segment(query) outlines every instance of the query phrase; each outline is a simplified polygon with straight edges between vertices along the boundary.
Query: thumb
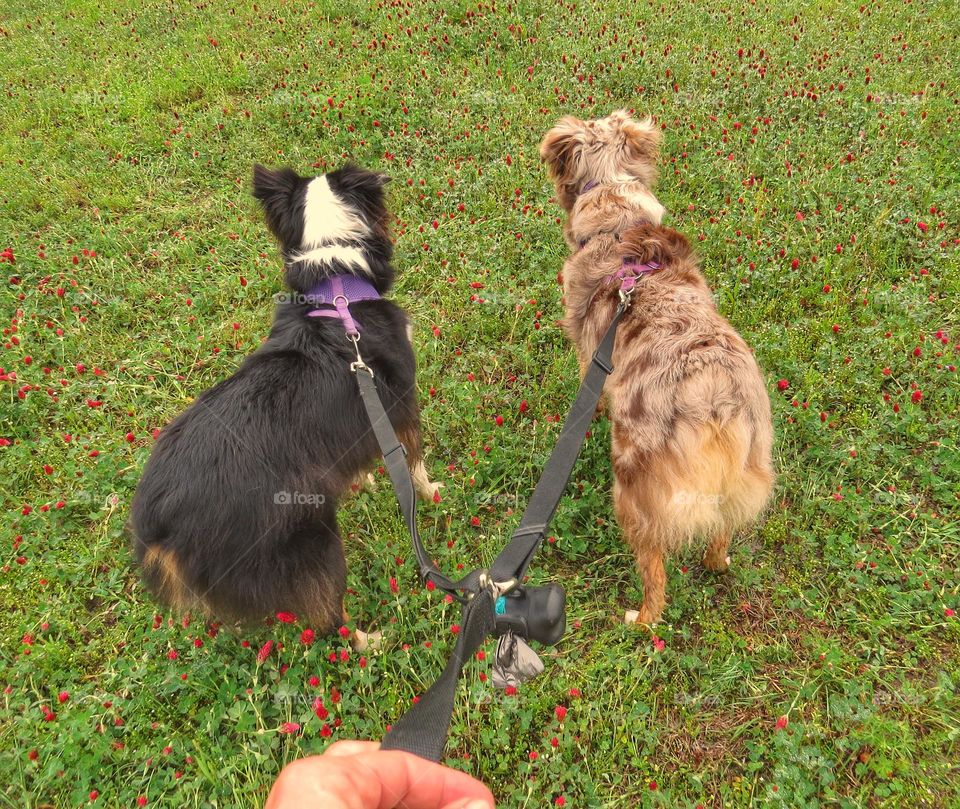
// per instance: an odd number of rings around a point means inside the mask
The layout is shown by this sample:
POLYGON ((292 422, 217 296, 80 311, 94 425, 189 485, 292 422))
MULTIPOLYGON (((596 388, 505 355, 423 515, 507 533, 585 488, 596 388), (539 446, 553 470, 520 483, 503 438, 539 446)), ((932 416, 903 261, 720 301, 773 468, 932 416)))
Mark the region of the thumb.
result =
POLYGON ((446 805, 441 809, 494 809, 494 804, 484 799, 472 798, 462 798, 446 805))

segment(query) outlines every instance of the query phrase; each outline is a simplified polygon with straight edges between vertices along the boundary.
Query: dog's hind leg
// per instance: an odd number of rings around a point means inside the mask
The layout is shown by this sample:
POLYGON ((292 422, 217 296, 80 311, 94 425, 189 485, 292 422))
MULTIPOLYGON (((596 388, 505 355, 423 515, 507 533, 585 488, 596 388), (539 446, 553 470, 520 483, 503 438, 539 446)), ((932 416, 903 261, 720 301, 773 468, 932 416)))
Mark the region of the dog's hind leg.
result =
MULTIPOLYGON (((287 536, 282 551, 263 553, 256 568, 264 572, 248 584, 249 574, 244 577, 250 612, 268 615, 281 610, 297 614, 303 624, 321 634, 334 634, 349 618, 344 608, 344 597, 346 590, 346 562, 341 538, 336 523, 335 504, 327 501, 287 536)), ((238 586, 233 586, 230 593, 245 592, 238 586)))
MULTIPOLYGON (((659 621, 666 602, 665 548, 657 532, 657 524, 651 520, 651 515, 656 513, 658 508, 655 496, 657 488, 648 477, 625 479, 623 464, 619 468, 615 462, 614 509, 626 543, 633 551, 637 569, 640 574, 644 590, 643 602, 639 611, 631 610, 626 613, 625 622, 652 625, 659 621)), ((620 446, 622 460, 624 447, 620 446)))
POLYGON ((423 462, 419 428, 415 427, 403 431, 398 436, 406 451, 407 461, 416 491, 421 499, 427 501, 436 499, 443 484, 431 481, 428 473, 423 462))
POLYGON ((666 575, 663 552, 656 548, 647 547, 637 552, 637 567, 640 573, 644 589, 644 596, 641 608, 635 619, 636 622, 652 626, 659 621, 666 603, 666 575))
POLYGON ((644 590, 644 597, 640 610, 627 610, 624 617, 625 624, 637 623, 653 626, 659 621, 666 603, 666 573, 664 565, 664 556, 661 551, 650 549, 637 554, 637 567, 642 579, 644 590))
POLYGON ((730 537, 727 532, 723 531, 718 533, 709 541, 703 560, 703 564, 708 570, 718 573, 725 572, 729 567, 731 559, 728 554, 729 548, 730 537))

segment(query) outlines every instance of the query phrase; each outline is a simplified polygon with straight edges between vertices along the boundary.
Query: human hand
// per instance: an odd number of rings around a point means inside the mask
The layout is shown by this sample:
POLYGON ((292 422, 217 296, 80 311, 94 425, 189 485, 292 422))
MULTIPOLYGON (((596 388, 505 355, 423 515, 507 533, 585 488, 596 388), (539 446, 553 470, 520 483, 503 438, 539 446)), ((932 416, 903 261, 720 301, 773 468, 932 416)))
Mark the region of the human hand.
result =
POLYGON ((377 742, 339 741, 327 748, 323 754, 294 761, 283 769, 272 788, 264 809, 443 809, 494 809, 494 799, 489 789, 479 781, 464 773, 401 751, 381 751, 377 742))

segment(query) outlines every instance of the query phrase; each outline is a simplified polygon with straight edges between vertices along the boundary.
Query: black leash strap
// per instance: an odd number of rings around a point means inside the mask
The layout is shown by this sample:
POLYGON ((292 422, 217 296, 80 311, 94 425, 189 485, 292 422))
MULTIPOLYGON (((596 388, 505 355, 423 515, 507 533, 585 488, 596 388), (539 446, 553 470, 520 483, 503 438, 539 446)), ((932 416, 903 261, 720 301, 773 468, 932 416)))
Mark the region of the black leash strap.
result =
POLYGON ((585 375, 557 442, 518 526, 509 542, 491 566, 491 577, 495 582, 521 581, 545 534, 568 482, 581 448, 596 412, 606 379, 613 369, 612 356, 617 327, 628 306, 627 300, 623 300, 593 356, 590 367, 585 375))
POLYGON ((466 661, 475 653, 495 628, 494 599, 489 589, 482 589, 464 605, 461 617, 461 629, 454 649, 440 677, 430 688, 390 729, 381 743, 381 749, 406 751, 432 761, 439 762, 444 752, 459 679, 466 661))
POLYGON ((361 360, 351 366, 355 373, 364 405, 383 454, 384 464, 391 479, 399 505, 412 539, 422 578, 432 580, 438 588, 457 595, 458 586, 439 572, 426 551, 419 536, 416 520, 416 496, 415 487, 406 462, 406 452, 396 435, 377 391, 373 373, 361 360))
POLYGON ((544 535, 566 487, 600 399, 606 377, 613 371, 612 354, 618 325, 629 304, 629 294, 621 291, 621 300, 614 317, 595 352, 559 438, 512 539, 495 560, 490 572, 476 570, 456 583, 442 575, 433 564, 420 539, 416 523, 416 495, 402 446, 397 438, 376 389, 373 372, 360 358, 350 366, 357 378, 362 399, 378 441, 419 561, 421 576, 463 602, 460 631, 454 649, 438 681, 390 728, 381 745, 382 749, 403 750, 433 761, 440 761, 445 747, 459 678, 465 664, 492 632, 514 631, 535 624, 524 615, 517 622, 517 613, 533 604, 558 604, 559 617, 547 622, 539 637, 531 631, 529 637, 554 644, 563 633, 562 587, 557 600, 545 592, 548 588, 528 588, 523 599, 510 598, 510 592, 525 592, 521 581, 544 535), (501 607, 500 597, 517 606, 512 616, 510 606, 501 607), (533 598, 533 590, 543 591, 533 598))

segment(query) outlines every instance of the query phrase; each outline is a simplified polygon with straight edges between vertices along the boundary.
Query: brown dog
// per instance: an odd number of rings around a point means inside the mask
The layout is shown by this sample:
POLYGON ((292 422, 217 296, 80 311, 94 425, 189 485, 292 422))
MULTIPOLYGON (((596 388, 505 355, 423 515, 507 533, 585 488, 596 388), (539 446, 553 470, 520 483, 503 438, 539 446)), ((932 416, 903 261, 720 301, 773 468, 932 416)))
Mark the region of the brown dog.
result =
POLYGON ((615 512, 641 572, 645 597, 640 611, 627 611, 626 621, 657 622, 666 603, 664 557, 698 537, 708 540, 703 564, 712 571, 726 571, 731 534, 757 518, 769 497, 774 477, 771 459, 772 432, 769 402, 763 377, 748 345, 717 311, 696 258, 683 235, 659 224, 664 210, 650 190, 655 180, 660 133, 649 120, 638 122, 622 110, 600 120, 583 121, 567 116, 545 135, 540 151, 556 184, 560 203, 568 215, 563 234, 573 252, 564 264, 565 331, 577 349, 582 370, 586 368, 619 303, 620 275, 637 276, 629 308, 620 323, 613 358, 614 370, 604 386, 612 431, 615 512))

